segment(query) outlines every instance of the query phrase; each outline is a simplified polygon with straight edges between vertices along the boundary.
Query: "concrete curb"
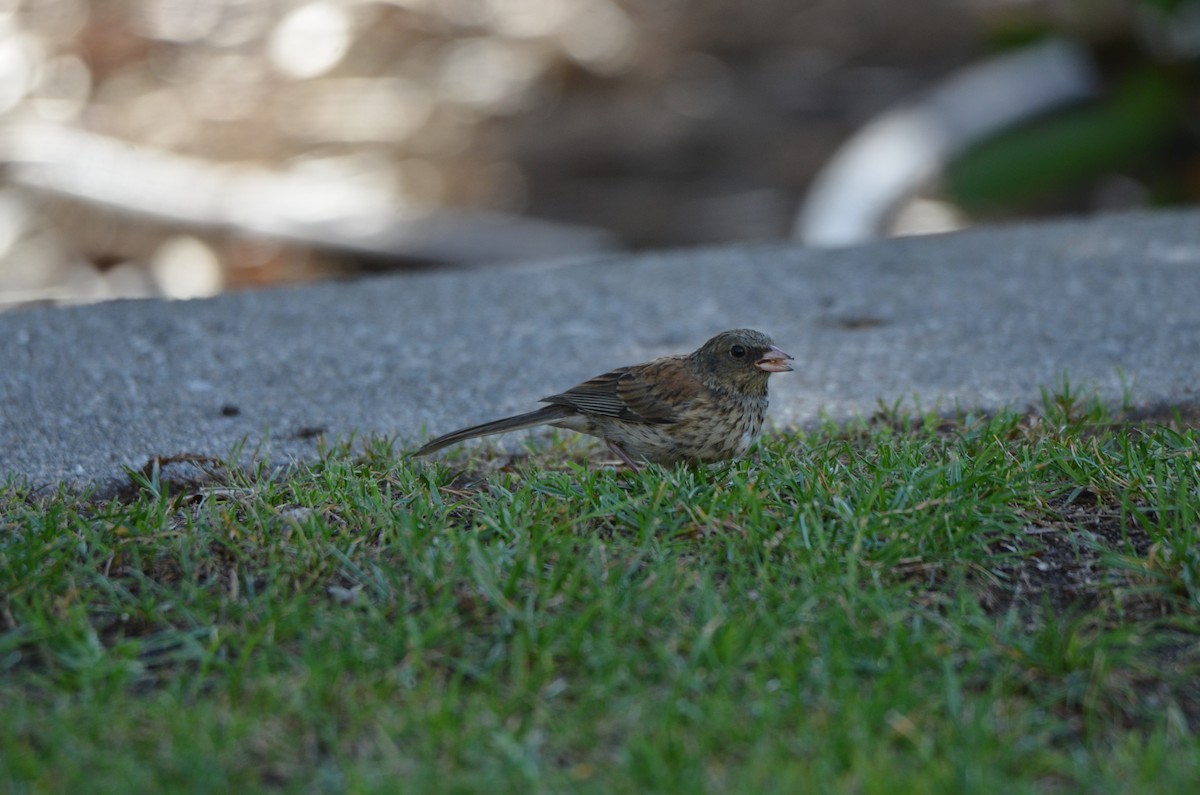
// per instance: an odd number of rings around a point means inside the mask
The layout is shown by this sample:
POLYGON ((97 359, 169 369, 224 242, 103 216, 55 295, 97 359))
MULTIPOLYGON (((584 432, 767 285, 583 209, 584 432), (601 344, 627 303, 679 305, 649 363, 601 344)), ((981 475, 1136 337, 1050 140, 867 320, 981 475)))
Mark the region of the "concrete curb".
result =
POLYGON ((0 314, 0 478, 107 485, 125 481, 124 467, 140 468, 152 457, 191 453, 226 457, 239 442, 280 462, 313 457, 320 437, 389 434, 411 443, 430 433, 534 407, 537 399, 614 366, 692 349, 715 331, 742 326, 761 328, 798 359, 798 373, 772 378, 772 419, 780 427, 871 412, 881 403, 941 409, 1037 405, 1041 390, 1063 380, 1117 403, 1130 393, 1139 406, 1200 403, 1200 212, 1180 211, 998 228, 830 251, 785 245, 703 249, 568 263, 388 277, 239 294, 183 303, 143 301, 0 314))

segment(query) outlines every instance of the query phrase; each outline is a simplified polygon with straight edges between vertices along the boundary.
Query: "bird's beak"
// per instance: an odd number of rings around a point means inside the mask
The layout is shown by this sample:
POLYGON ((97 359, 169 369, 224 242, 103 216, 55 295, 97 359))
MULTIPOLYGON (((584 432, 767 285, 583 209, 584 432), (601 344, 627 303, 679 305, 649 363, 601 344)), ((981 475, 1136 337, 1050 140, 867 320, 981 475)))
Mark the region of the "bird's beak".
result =
POLYGON ((768 373, 785 372, 794 370, 787 362, 794 359, 792 356, 784 352, 776 346, 771 346, 768 350, 765 355, 755 362, 756 367, 768 373))

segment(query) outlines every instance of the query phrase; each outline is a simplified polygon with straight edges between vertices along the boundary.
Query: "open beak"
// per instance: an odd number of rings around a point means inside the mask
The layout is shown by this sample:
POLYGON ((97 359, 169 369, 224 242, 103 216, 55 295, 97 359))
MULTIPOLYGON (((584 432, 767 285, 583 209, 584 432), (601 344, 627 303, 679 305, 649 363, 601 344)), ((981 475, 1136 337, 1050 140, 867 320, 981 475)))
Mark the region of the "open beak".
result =
POLYGON ((786 363, 794 358, 775 346, 771 346, 763 356, 755 362, 757 368, 768 373, 785 372, 793 371, 793 367, 786 363))

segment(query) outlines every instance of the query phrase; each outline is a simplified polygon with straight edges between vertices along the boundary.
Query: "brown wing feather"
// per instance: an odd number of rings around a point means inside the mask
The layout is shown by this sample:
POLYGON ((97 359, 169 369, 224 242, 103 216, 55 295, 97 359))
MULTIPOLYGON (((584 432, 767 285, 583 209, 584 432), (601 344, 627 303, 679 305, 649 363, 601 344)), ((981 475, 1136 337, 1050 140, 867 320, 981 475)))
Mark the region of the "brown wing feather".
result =
POLYGON ((570 407, 583 413, 630 420, 636 422, 637 418, 621 398, 618 392, 618 382, 629 373, 623 368, 606 373, 583 382, 561 393, 543 398, 542 402, 570 407))
MULTIPOLYGON (((677 408, 661 394, 662 384, 655 378, 643 377, 649 372, 644 365, 614 370, 586 381, 562 393, 541 399, 544 402, 571 407, 583 413, 616 418, 629 422, 660 424, 677 422, 677 408)), ((660 366, 668 363, 661 360, 652 364, 660 366)))

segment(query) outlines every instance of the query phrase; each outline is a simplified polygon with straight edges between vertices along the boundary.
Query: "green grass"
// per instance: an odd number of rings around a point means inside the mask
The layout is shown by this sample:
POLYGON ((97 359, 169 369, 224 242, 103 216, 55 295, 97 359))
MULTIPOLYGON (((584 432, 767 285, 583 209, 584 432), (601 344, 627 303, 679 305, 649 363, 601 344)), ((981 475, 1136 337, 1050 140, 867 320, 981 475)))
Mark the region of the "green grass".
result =
POLYGON ((517 459, 469 449, 439 463, 405 460, 381 440, 356 455, 339 448, 311 467, 290 470, 214 468, 200 483, 172 483, 158 469, 136 475, 120 500, 33 493, 12 483, 0 492, 0 789, 9 792, 854 792, 1193 792, 1200 775, 1200 459, 1197 433, 1182 416, 1130 422, 1067 396, 1049 400, 1044 417, 888 418, 767 440, 752 459, 708 470, 648 468, 637 474, 599 466, 590 446, 564 440, 517 459))

